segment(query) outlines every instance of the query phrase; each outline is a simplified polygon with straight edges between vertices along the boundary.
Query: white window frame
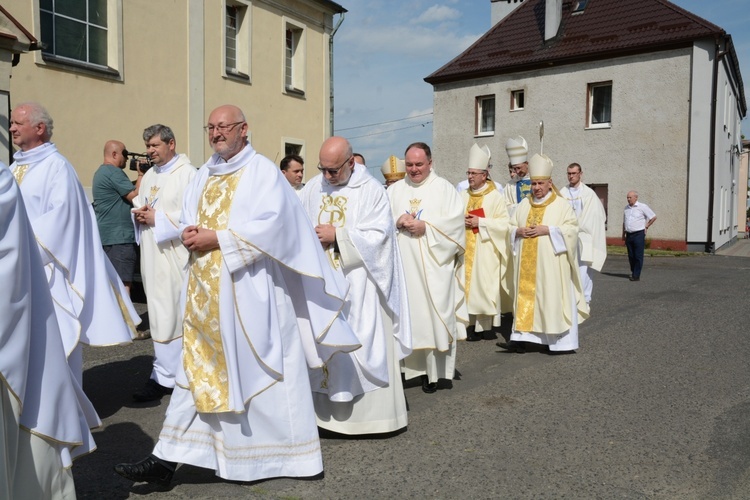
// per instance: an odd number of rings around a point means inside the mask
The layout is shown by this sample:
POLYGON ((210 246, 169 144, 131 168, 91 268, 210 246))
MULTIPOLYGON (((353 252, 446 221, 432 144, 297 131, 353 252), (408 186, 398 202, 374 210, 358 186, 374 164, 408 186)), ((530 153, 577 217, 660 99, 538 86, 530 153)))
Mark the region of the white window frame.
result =
POLYGON ((519 89, 511 91, 511 102, 510 111, 519 111, 525 108, 525 89, 519 89), (519 101, 524 101, 522 102, 519 105, 519 101))
POLYGON ((292 146, 298 148, 298 153, 293 153, 305 158, 306 149, 305 146, 305 141, 301 139, 297 138, 289 137, 281 137, 281 144, 282 158, 288 155, 286 151, 287 146, 292 146))
POLYGON ((496 127, 496 120, 497 116, 496 111, 497 107, 495 94, 489 95, 477 96, 475 99, 475 136, 479 137, 482 136, 490 136, 494 135, 496 127), (488 105, 491 100, 492 102, 492 124, 491 129, 482 130, 485 119, 485 116, 488 111, 489 106, 488 105))
POLYGON ((284 93, 300 96, 304 96, 306 84, 306 37, 307 31, 306 26, 283 15, 282 20, 282 49, 283 53, 282 64, 282 84, 284 93), (288 32, 292 31, 291 48, 288 43, 288 32))
POLYGON ((586 128, 591 129, 596 129, 611 128, 612 122, 613 81, 605 81, 601 82, 589 83, 587 91, 587 118, 586 128), (609 121, 605 121, 594 123, 594 104, 595 90, 604 87, 610 87, 609 114, 609 121))
POLYGON ((250 83, 251 79, 252 9, 252 2, 248 0, 224 0, 221 19, 223 75, 228 78, 237 79, 250 83), (234 67, 228 64, 228 56, 231 56, 231 50, 229 46, 229 38, 232 34, 227 22, 229 8, 236 8, 237 20, 236 32, 234 40, 235 45, 234 52, 234 67))
MULTIPOLYGON (((107 14, 106 32, 107 31, 106 65, 96 64, 43 51, 35 51, 35 63, 41 66, 57 67, 99 77, 105 76, 122 82, 123 78, 122 72, 124 67, 123 41, 122 0, 106 0, 107 14)), ((35 35, 42 41, 41 14, 40 0, 33 0, 32 12, 33 16, 32 23, 35 35)), ((85 1, 88 5, 88 0, 64 0, 68 1, 85 1)))

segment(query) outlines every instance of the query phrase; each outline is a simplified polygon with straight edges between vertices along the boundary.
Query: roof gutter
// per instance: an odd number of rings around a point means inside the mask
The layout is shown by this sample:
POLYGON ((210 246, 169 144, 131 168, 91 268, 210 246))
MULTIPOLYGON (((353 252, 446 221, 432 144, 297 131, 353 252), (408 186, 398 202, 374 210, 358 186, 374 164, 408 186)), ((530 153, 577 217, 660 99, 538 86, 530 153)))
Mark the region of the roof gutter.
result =
POLYGON ((336 25, 333 29, 329 37, 329 93, 329 108, 330 112, 329 123, 329 135, 333 135, 334 127, 334 67, 333 63, 334 57, 334 37, 337 31, 344 20, 346 11, 342 11, 340 15, 339 19, 336 25))
MULTIPOLYGON (((705 245, 705 252, 711 254, 715 253, 715 248, 713 238, 715 193, 716 147, 716 140, 717 94, 719 65, 721 61, 729 52, 728 50, 721 51, 721 39, 717 37, 715 40, 715 53, 713 69, 712 82, 711 117, 711 135, 709 147, 709 191, 708 204, 707 227, 707 235, 705 245)), ((728 39, 724 37, 725 43, 728 39)))

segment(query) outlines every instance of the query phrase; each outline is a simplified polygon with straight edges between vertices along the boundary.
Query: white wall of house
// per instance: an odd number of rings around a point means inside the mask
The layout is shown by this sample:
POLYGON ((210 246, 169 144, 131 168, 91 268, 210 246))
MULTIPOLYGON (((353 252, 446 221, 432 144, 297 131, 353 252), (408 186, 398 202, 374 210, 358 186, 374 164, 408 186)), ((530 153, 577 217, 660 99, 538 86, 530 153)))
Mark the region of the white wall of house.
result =
POLYGON ((651 238, 684 240, 687 226, 685 203, 688 187, 687 167, 691 88, 691 48, 656 53, 540 70, 435 86, 434 97, 433 153, 436 171, 453 182, 463 179, 470 147, 474 142, 491 147, 496 181, 507 182, 507 156, 503 147, 509 136, 523 135, 529 143, 530 155, 540 151, 539 122, 545 121, 544 151, 555 163, 553 179, 557 187, 566 184, 565 168, 571 161, 582 164, 584 183, 608 184, 608 237, 620 237, 623 211, 628 190, 638 190, 641 200, 656 210, 659 220, 650 233, 651 238), (612 123, 610 128, 586 129, 588 84, 612 80, 612 123), (496 122, 494 135, 475 137, 475 97, 491 94, 496 96, 496 122), (524 110, 510 111, 510 92, 519 89, 525 90, 524 110))
POLYGON ((691 126, 689 139, 688 202, 686 207, 688 223, 686 239, 689 245, 693 242, 706 242, 708 224, 709 174, 709 158, 711 131, 711 97, 714 50, 714 44, 712 40, 695 43, 692 52, 693 67, 691 76, 692 86, 690 99, 691 105, 690 116, 691 126))
POLYGON ((690 134, 689 184, 687 209, 688 215, 687 240, 690 249, 702 250, 706 241, 711 218, 711 239, 716 249, 730 242, 737 234, 744 219, 737 216, 740 166, 739 152, 741 148, 740 113, 738 106, 737 82, 733 80, 730 68, 725 58, 719 66, 716 93, 716 117, 712 127, 716 130, 714 158, 714 196, 712 218, 709 213, 710 180, 711 102, 712 82, 715 54, 715 47, 712 40, 695 43, 692 57, 693 61, 690 120, 692 124, 690 134))

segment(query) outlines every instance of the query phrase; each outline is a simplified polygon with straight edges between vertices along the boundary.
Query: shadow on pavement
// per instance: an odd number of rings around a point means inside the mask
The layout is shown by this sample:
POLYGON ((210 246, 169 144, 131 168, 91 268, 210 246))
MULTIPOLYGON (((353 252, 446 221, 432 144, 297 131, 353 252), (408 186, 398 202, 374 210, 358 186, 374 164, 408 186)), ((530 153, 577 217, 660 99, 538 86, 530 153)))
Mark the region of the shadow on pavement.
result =
POLYGON ((149 378, 152 370, 153 357, 141 355, 132 358, 126 361, 117 361, 103 364, 84 371, 83 376, 83 387, 84 391, 94 406, 101 420, 116 414, 123 407, 136 407, 141 408, 160 405, 160 400, 149 403, 135 403, 132 399, 132 393, 141 388, 149 378))
POLYGON ((92 433, 97 445, 97 450, 93 453, 74 461, 73 471, 78 499, 103 499, 112 500, 129 498, 132 483, 116 474, 112 468, 118 463, 141 460, 143 458, 137 450, 151 450, 154 446, 154 440, 142 430, 140 426, 134 423, 127 422, 110 425, 101 431, 92 433), (121 453, 122 449, 128 449, 130 453, 121 453))

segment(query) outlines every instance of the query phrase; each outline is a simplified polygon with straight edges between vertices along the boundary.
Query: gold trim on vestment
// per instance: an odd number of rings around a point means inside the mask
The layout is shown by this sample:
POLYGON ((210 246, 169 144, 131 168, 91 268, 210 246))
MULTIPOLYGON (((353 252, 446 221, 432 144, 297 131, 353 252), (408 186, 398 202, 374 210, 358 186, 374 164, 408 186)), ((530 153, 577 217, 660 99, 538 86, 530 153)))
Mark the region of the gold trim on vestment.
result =
MULTIPOLYGON (((201 413, 216 413, 230 411, 229 398, 229 378, 224 348, 221 335, 220 305, 223 258, 220 247, 206 252, 192 252, 187 279, 187 296, 183 326, 183 364, 197 411, 201 413)), ((226 229, 236 188, 244 171, 244 167, 228 174, 208 177, 199 201, 196 217, 196 226, 216 231, 226 229)))
MULTIPOLYGON (((233 230, 229 230, 235 237, 250 247, 255 249, 269 259, 281 266, 301 276, 319 280, 323 282, 323 294, 340 302, 340 306, 327 325, 315 339, 319 344, 322 337, 324 337, 339 315, 342 315, 342 311, 346 304, 346 298, 348 295, 348 287, 346 294, 342 297, 337 296, 327 292, 325 285, 325 280, 322 276, 318 276, 304 273, 296 269, 277 259, 263 250, 237 234, 233 230)), ((322 361, 326 364, 337 352, 352 352, 361 347, 360 343, 353 346, 348 345, 344 346, 353 348, 349 350, 342 350, 334 352, 329 358, 322 361)), ((343 347, 344 345, 322 344, 331 347, 343 347)), ((321 366, 309 367, 312 368, 318 368, 321 366)))
POLYGON ((278 444, 243 446, 227 446, 224 441, 215 434, 171 426, 164 426, 160 434, 160 439, 181 443, 186 443, 210 445, 215 451, 230 460, 250 460, 269 457, 283 457, 302 456, 317 453, 320 449, 320 442, 317 437, 306 442, 291 444, 278 444), (252 452, 265 450, 275 451, 275 453, 265 454, 252 452), (308 451, 294 451, 306 449, 308 451))
MULTIPOLYGON (((521 332, 532 332, 535 313, 538 247, 539 237, 523 238, 520 261, 518 286, 516 302, 515 321, 515 330, 521 332)), ((540 204, 536 204, 530 199, 531 207, 526 220, 526 227, 533 227, 541 224, 546 209, 557 197, 554 191, 549 198, 540 204)))
MULTIPOLYGON (((337 229, 345 227, 348 197, 341 195, 337 196, 332 194, 322 194, 320 209, 317 219, 319 225, 330 225, 337 229)), ((333 269, 337 270, 342 267, 340 256, 333 251, 333 244, 324 250, 328 258, 329 263, 333 269)))
POLYGON ((128 327, 131 332, 133 336, 137 335, 136 325, 134 324, 124 300, 119 291, 112 283, 109 284, 112 290, 115 295, 124 321, 128 327))
MULTIPOLYGON (((464 257, 465 279, 465 293, 468 301, 472 272, 473 264, 475 254, 477 233, 473 232, 473 228, 466 228, 465 232, 466 236, 466 249, 464 257)), ((472 211, 482 207, 483 205, 484 196, 496 189, 494 182, 487 182, 485 188, 478 192, 474 192, 470 189, 467 190, 469 197, 465 212, 466 216, 472 211)))
POLYGON ((22 182, 24 177, 28 170, 30 165, 26 164, 24 165, 16 165, 14 168, 12 173, 19 187, 22 182))

